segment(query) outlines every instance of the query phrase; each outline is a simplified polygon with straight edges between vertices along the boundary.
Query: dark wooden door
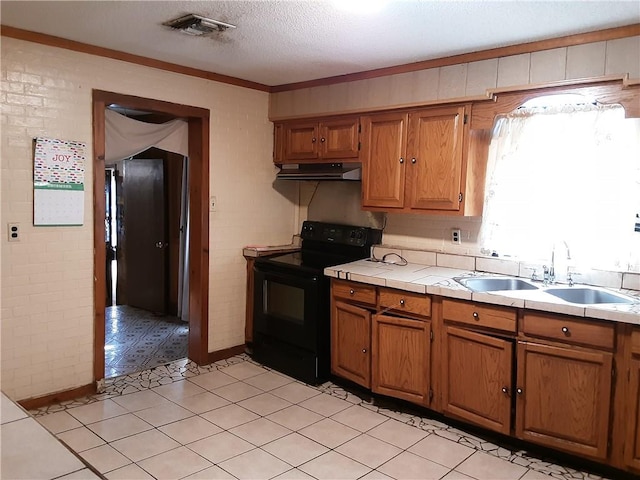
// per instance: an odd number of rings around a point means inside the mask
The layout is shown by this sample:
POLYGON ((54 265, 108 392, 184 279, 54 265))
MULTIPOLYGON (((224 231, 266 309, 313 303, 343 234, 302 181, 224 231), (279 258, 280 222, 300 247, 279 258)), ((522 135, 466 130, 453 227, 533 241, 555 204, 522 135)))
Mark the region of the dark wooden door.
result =
POLYGON ((122 258, 126 277, 126 296, 128 305, 159 313, 165 313, 167 284, 166 278, 167 261, 166 254, 168 245, 166 240, 164 166, 162 159, 133 159, 124 161, 123 172, 123 216, 124 222, 122 258))

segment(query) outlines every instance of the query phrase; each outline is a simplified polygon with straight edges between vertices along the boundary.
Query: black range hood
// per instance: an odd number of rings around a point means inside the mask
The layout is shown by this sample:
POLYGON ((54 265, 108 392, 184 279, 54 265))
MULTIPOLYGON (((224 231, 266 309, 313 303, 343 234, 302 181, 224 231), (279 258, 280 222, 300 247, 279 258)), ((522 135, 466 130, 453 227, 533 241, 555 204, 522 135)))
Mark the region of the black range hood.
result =
POLYGON ((276 177, 277 179, 292 180, 361 180, 361 163, 334 163, 330 164, 325 163, 321 164, 282 164, 276 177))

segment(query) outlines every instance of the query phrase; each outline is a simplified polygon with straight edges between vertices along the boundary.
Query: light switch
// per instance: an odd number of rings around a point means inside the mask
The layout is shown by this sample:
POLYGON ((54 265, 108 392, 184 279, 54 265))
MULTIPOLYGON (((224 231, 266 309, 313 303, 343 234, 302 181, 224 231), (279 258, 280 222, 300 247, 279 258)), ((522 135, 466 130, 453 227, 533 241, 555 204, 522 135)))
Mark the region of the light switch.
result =
POLYGON ((19 225, 18 223, 9 223, 8 226, 8 241, 12 242, 16 242, 20 240, 20 236, 19 225))
POLYGON ((211 196, 210 199, 210 211, 212 212, 216 210, 217 206, 217 199, 215 196, 211 196))

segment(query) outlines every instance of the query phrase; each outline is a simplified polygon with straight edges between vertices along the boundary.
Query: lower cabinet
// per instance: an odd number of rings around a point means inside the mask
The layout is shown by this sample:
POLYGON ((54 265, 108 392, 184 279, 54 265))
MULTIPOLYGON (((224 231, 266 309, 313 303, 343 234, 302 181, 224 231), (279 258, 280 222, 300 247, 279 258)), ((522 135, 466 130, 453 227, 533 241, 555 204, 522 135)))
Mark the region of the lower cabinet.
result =
POLYGON ((443 413, 453 416, 501 433, 509 434, 511 426, 511 407, 512 363, 513 341, 498 338, 445 324, 442 363, 442 383, 443 413))
POLYGON ((629 370, 628 379, 629 383, 627 397, 627 406, 626 410, 628 418, 624 452, 624 461, 626 465, 640 471, 640 329, 635 329, 632 333, 632 349, 630 361, 628 365, 629 370))
POLYGON ((371 388, 371 360, 370 356, 371 332, 371 314, 369 310, 340 301, 334 300, 332 304, 331 325, 331 370, 334 374, 354 382, 367 388, 371 388))
POLYGON ((521 439, 596 459, 603 459, 607 457, 612 374, 612 354, 607 352, 583 350, 519 341, 517 349, 518 372, 517 376, 516 435, 521 439))
POLYGON ((430 402, 430 363, 431 321, 410 319, 384 314, 373 315, 372 342, 372 391, 427 406, 430 402))

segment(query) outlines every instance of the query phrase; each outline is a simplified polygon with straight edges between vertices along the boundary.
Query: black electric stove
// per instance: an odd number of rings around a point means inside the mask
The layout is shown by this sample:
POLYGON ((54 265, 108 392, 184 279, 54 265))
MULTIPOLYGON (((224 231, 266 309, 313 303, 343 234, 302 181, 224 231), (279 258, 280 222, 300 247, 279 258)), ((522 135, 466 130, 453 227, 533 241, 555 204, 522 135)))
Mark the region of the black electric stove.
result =
POLYGON ((258 257, 254 265, 254 329, 253 358, 266 365, 309 383, 318 383, 328 377, 330 368, 330 310, 329 279, 323 275, 324 268, 369 257, 371 246, 381 242, 382 230, 365 227, 305 221, 301 230, 302 246, 300 251, 271 257, 258 257))

